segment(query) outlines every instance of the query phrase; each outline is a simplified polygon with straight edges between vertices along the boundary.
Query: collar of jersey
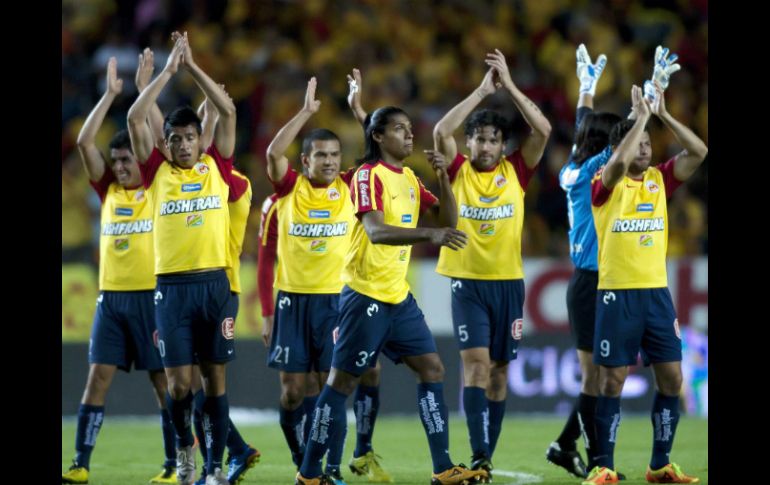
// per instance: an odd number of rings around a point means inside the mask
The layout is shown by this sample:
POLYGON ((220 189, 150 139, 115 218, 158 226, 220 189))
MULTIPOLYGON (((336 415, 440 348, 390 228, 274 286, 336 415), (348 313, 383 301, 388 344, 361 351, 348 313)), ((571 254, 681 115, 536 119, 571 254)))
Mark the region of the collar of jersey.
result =
POLYGON ((403 168, 399 168, 394 166, 387 163, 382 160, 380 160, 376 163, 380 164, 386 168, 396 173, 403 173, 403 168))

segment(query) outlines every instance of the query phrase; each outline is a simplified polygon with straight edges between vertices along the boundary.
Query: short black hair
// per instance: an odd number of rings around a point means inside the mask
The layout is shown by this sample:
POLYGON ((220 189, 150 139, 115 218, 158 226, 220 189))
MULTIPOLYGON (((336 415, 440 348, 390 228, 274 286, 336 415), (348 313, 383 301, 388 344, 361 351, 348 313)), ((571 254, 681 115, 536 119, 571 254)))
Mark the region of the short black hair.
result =
POLYGON ((122 129, 115 133, 111 140, 109 144, 109 149, 127 149, 133 153, 132 150, 130 138, 129 133, 126 129, 122 129))
POLYGON ((311 130, 304 138, 302 144, 302 153, 309 156, 312 150, 312 141, 326 141, 335 140, 340 143, 339 137, 335 133, 330 130, 322 128, 311 130))
POLYGON ((194 123, 197 132, 200 137, 202 131, 201 121, 196 112, 189 106, 183 106, 175 109, 167 115, 164 121, 164 137, 169 138, 172 127, 184 127, 194 123))
MULTIPOLYGON (((610 133, 609 140, 609 144, 614 147, 618 146, 623 139, 635 124, 635 120, 626 119, 617 123, 613 128, 610 133)), ((644 130, 644 131, 648 131, 646 124, 644 130)))
POLYGON ((512 134, 512 127, 509 120, 494 110, 486 109, 474 112, 467 120, 465 124, 465 136, 472 137, 476 131, 486 126, 492 126, 496 132, 501 132, 503 142, 507 141, 512 134))

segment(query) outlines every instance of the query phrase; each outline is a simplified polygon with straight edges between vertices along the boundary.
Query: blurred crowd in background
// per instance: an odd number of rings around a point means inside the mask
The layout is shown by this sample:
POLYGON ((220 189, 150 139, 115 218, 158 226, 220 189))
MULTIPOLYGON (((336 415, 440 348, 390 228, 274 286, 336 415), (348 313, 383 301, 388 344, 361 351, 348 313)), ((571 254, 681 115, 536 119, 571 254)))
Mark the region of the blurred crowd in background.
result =
MULTIPOLYGON (((97 140, 104 153, 115 130, 125 128, 127 111, 137 95, 133 79, 141 50, 149 46, 155 53, 156 76, 167 61, 173 30, 187 31, 196 62, 231 94, 238 111, 236 167, 250 178, 254 193, 243 258, 255 260, 261 202, 273 191, 265 173, 265 151, 275 133, 302 107, 307 80, 316 75, 321 108, 305 128, 329 127, 341 137, 344 169, 363 154, 363 132, 347 107, 347 76, 355 66, 362 71, 364 108, 369 111, 384 105, 397 105, 409 112, 415 131, 415 152, 408 161, 429 188, 436 189, 435 177, 421 150, 432 148, 432 129, 441 117, 480 84, 486 69, 484 57, 496 47, 505 54, 514 83, 542 109, 553 128, 548 146, 525 197, 524 257, 568 258, 566 199, 558 184, 558 173, 571 151, 579 83, 575 73, 575 48, 583 42, 594 60, 602 52, 609 58, 595 96, 595 109, 626 115, 630 108, 630 89, 651 77, 655 47, 661 44, 678 54, 682 70, 673 75, 665 97, 668 111, 708 143, 708 0, 612 0, 596 1, 540 0, 284 0, 62 0, 62 262, 97 262, 100 200, 90 188, 76 149, 77 135, 88 114, 104 92, 107 60, 115 55, 124 92, 111 109, 97 140)), ((708 255, 707 161, 669 203, 669 257, 708 255)), ((196 107, 204 99, 190 76, 180 70, 158 100, 164 113, 183 103, 196 107)), ((654 163, 664 161, 682 150, 670 132, 656 118, 650 125, 654 163)), ((528 128, 507 95, 500 91, 479 106, 501 110, 513 123, 515 134, 508 147, 511 151, 528 128)), ((418 244, 414 256, 435 256, 438 249, 418 244)), ((299 139, 286 155, 299 168, 299 139)))

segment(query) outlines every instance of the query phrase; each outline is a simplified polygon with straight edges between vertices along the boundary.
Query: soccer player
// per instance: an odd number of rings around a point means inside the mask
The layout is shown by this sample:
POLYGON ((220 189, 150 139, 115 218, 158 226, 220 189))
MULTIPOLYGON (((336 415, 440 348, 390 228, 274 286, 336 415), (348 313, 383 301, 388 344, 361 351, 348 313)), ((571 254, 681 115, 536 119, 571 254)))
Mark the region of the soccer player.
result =
MULTIPOLYGON (((241 289, 240 280, 240 259, 251 203, 251 185, 247 177, 233 168, 232 175, 242 180, 246 185, 246 191, 236 201, 228 203, 230 218, 229 251, 231 266, 225 270, 230 284, 232 303, 236 308, 237 314, 241 289)), ((259 460, 261 455, 258 450, 252 447, 245 442, 232 420, 228 418, 229 428, 227 437, 228 463, 227 481, 233 484, 241 482, 247 470, 253 467, 259 460)), ((205 402, 205 395, 201 386, 199 366, 195 365, 193 371, 192 390, 194 398, 193 424, 199 443, 205 443, 205 435, 203 417, 203 406, 205 402)), ((217 113, 214 105, 207 97, 198 109, 198 115, 202 121, 201 146, 210 147, 216 123, 217 113)), ((206 446, 200 446, 199 449, 204 460, 203 474, 195 485, 205 485, 206 476, 205 469, 207 455, 206 446)), ((224 90, 224 84, 218 86, 224 90)))
POLYGON ((596 400, 599 393, 598 384, 598 367, 592 362, 596 295, 598 279, 597 243, 590 203, 590 182, 597 170, 606 163, 610 155, 608 143, 610 129, 622 119, 614 113, 593 112, 595 90, 607 61, 605 54, 600 55, 594 65, 584 44, 580 44, 576 52, 577 64, 577 75, 580 82, 580 88, 577 106, 575 144, 573 152, 559 174, 560 186, 566 191, 569 224, 570 256, 575 267, 567 289, 567 307, 570 326, 576 342, 578 358, 581 369, 581 392, 561 434, 547 449, 546 458, 550 462, 581 478, 587 477, 586 465, 576 447, 576 442, 582 431, 590 470, 593 466, 596 440, 595 417, 596 400))
MULTIPOLYGON (((275 284, 279 290, 276 300, 278 309, 275 320, 265 322, 265 335, 270 347, 268 365, 279 370, 282 391, 280 403, 281 426, 297 468, 301 465, 306 440, 305 423, 312 421, 307 409, 313 410, 318 391, 318 381, 328 377, 334 343, 333 332, 337 324, 339 293, 342 287, 340 274, 349 245, 354 218, 349 186, 353 170, 340 175, 341 148, 337 135, 326 129, 314 129, 303 140, 301 160, 304 174, 299 174, 290 167, 285 151, 304 125, 320 107, 320 101, 315 99, 317 80, 311 77, 306 91, 304 107, 277 134, 267 150, 268 175, 277 193, 263 205, 262 241, 276 243, 277 251, 265 249, 263 253, 278 255, 278 272, 275 284), (313 268, 313 277, 308 279, 307 268, 313 268), (311 394, 307 393, 309 387, 316 391, 311 394)), ((338 484, 344 484, 340 467, 345 435, 343 431, 333 437, 327 458, 326 473, 338 484)), ((391 480, 374 459, 371 443, 374 415, 358 427, 368 426, 367 442, 373 463, 370 470, 375 479, 387 482, 391 480)), ((365 404, 377 396, 379 370, 373 367, 367 372, 369 386, 358 386, 365 404)), ((272 271, 272 261, 261 261, 260 271, 272 271)), ((268 277, 260 275, 259 280, 267 286, 268 277)), ((268 291, 262 290, 269 297, 272 293, 272 281, 268 291)))
MULTIPOLYGON (((166 459, 161 473, 151 479, 149 483, 175 483, 175 450, 173 428, 165 403, 167 384, 158 350, 154 343, 155 323, 153 303, 154 276, 151 213, 127 131, 119 130, 110 142, 109 163, 96 146, 95 138, 113 101, 122 91, 122 79, 117 78, 117 60, 113 57, 108 61, 106 91, 87 119, 78 137, 78 148, 90 183, 102 200, 100 245, 99 282, 100 293, 97 302, 89 348, 90 371, 78 414, 75 449, 77 453, 71 468, 62 475, 62 483, 88 484, 91 454, 104 419, 104 401, 117 368, 129 372, 133 363, 135 369, 148 371, 160 410, 166 459)), ((136 78, 138 90, 144 89, 152 75, 152 52, 147 48, 141 58, 149 57, 149 70, 141 61, 136 78)))
POLYGON ((190 391, 193 363, 199 358, 206 400, 203 407, 206 426, 207 466, 206 485, 228 485, 222 470, 222 461, 229 425, 225 378, 225 364, 234 358, 234 322, 237 310, 231 297, 230 286, 225 270, 231 263, 228 256, 228 236, 230 232, 230 217, 227 203, 237 200, 246 190, 246 185, 232 174, 236 116, 234 105, 216 83, 195 64, 186 33, 177 37, 164 69, 141 94, 129 111, 128 122, 133 150, 139 160, 143 184, 151 201, 157 283, 154 299, 160 351, 168 381, 167 403, 177 436, 177 479, 180 484, 189 485, 195 481, 195 458, 190 420, 193 397, 190 391), (180 66, 189 72, 203 92, 215 105, 219 116, 212 145, 203 153, 200 144, 201 123, 194 110, 188 107, 177 108, 166 117, 164 125, 165 146, 171 158, 167 159, 153 144, 153 138, 144 120, 159 94, 180 66))
POLYGON ((409 291, 406 276, 412 243, 428 241, 460 250, 466 243, 466 235, 453 227, 456 223, 456 207, 446 172, 448 164, 442 154, 433 150, 425 151, 438 177, 441 190, 439 219, 444 228, 416 228, 419 215, 437 202, 437 198, 426 189, 404 161, 413 151, 412 124, 407 114, 398 107, 382 107, 368 116, 365 126, 365 153, 361 165, 355 172, 350 186, 356 218, 353 224, 352 243, 346 256, 342 278, 345 284, 340 296, 339 334, 334 349, 331 372, 316 405, 311 433, 302 465, 294 483, 300 485, 317 485, 331 482, 321 473, 320 460, 329 445, 329 438, 340 432, 345 418, 345 402, 367 367, 373 366, 381 351, 395 362, 405 362, 416 373, 418 410, 426 433, 433 462, 432 484, 437 485, 461 483, 487 476, 485 471, 472 471, 452 463, 448 450, 448 414, 443 398, 444 369, 423 315, 409 291))
POLYGON ((541 158, 552 127, 537 107, 513 83, 504 55, 496 48, 494 53, 488 53, 485 61, 489 68, 478 88, 448 112, 434 127, 434 142, 437 149, 452 161, 446 172, 457 202, 458 229, 468 234, 468 246, 462 251, 453 251, 442 246, 436 271, 451 278, 453 324, 463 365, 463 401, 472 452, 471 468, 492 471, 491 461, 501 429, 505 406, 508 364, 514 359, 522 336, 524 288, 521 249, 525 190, 541 158), (503 151, 511 133, 510 122, 494 110, 482 110, 471 113, 482 100, 495 92, 498 87, 505 89, 531 129, 518 149, 505 156, 503 151), (465 142, 471 156, 460 154, 453 134, 470 114, 465 126, 465 142))
POLYGON ((653 427, 653 450, 645 478, 652 483, 697 483, 699 479, 687 475, 669 458, 679 418, 679 397, 682 381, 681 361, 682 347, 674 306, 667 286, 666 253, 668 234, 667 201, 675 189, 691 176, 707 156, 708 148, 696 135, 667 112, 662 88, 656 83, 655 96, 650 104, 638 86, 632 87, 632 101, 637 120, 624 120, 615 126, 610 135, 612 154, 606 165, 592 180, 592 208, 598 240, 599 278, 596 302, 596 323, 594 341, 594 363, 600 366, 599 375, 600 394, 596 410, 597 448, 596 464, 583 484, 588 485, 619 482, 614 463, 614 449, 620 417, 620 396, 628 371, 627 366, 635 364, 640 348, 645 365, 652 365, 656 382, 656 391, 651 416, 653 427), (651 115, 655 114, 685 149, 667 162, 650 167, 651 147, 646 125, 651 115))

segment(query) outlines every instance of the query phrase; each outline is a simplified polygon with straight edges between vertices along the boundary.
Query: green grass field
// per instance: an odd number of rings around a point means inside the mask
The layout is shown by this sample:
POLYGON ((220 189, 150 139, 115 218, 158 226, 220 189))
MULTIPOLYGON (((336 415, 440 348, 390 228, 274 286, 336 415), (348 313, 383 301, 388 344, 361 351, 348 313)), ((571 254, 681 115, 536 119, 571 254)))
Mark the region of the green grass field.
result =
MULTIPOLYGON (((160 427, 156 420, 112 420, 107 415, 91 460, 90 485, 142 485, 160 471, 163 457, 160 427)), ((544 453, 548 445, 559 433, 563 424, 563 418, 537 417, 514 417, 506 419, 493 462, 496 470, 495 485, 532 483, 551 484, 578 484, 579 480, 545 461, 544 453)), ((378 419, 374 439, 375 451, 382 456, 382 466, 394 476, 396 483, 426 485, 430 484, 431 460, 423 429, 416 414, 412 417, 390 417, 378 419)), ((238 427, 246 440, 262 452, 261 462, 248 472, 242 484, 292 485, 295 470, 278 423, 267 425, 244 425, 238 427)), ((652 431, 649 419, 644 417, 624 417, 619 430, 615 458, 617 469, 628 476, 627 485, 645 484, 644 473, 650 456, 652 431)), ((683 417, 678 427, 672 459, 681 465, 686 473, 700 477, 702 483, 708 483, 708 420, 683 417)), ((469 462, 470 451, 464 420, 453 415, 450 424, 450 452, 454 462, 469 462)), ((62 471, 68 468, 74 455, 75 422, 66 419, 62 424, 62 471)), ((349 485, 367 483, 365 478, 352 476, 346 466, 355 445, 354 428, 350 426, 343 461, 343 475, 349 485)))

